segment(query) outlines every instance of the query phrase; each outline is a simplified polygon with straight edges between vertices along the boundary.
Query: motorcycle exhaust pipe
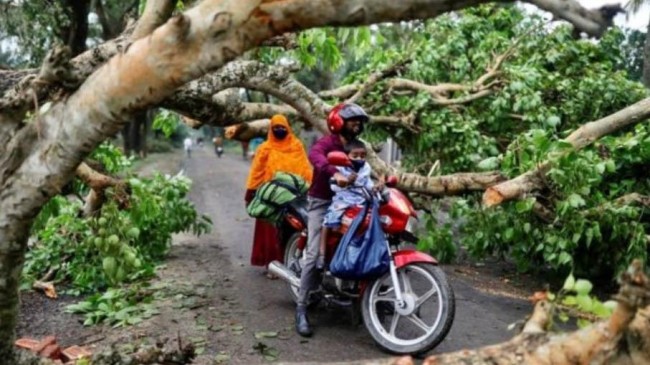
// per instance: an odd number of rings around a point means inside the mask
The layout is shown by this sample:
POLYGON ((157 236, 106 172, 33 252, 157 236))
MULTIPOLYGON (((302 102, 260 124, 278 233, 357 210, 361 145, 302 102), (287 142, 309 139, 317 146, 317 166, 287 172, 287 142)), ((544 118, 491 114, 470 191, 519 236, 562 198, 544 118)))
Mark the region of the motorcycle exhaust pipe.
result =
POLYGON ((277 261, 272 261, 268 266, 268 271, 284 280, 294 287, 300 287, 300 279, 294 272, 289 269, 284 265, 277 261))

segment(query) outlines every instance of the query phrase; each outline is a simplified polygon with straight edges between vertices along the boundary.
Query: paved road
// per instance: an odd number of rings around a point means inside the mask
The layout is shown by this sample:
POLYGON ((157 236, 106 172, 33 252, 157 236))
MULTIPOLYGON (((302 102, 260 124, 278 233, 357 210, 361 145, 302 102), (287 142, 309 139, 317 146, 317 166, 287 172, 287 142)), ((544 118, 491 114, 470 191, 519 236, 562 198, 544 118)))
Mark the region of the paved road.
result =
MULTIPOLYGON (((385 356, 375 345, 363 326, 354 326, 350 323, 348 314, 341 310, 323 309, 310 315, 315 326, 315 337, 306 341, 292 333, 294 307, 283 282, 265 279, 261 269, 248 265, 253 234, 253 220, 246 215, 243 199, 245 181, 250 163, 242 160, 240 155, 226 154, 219 160, 207 146, 202 150, 197 150, 190 159, 183 162, 185 173, 194 180, 191 197, 200 211, 209 215, 215 223, 215 232, 209 236, 224 250, 220 252, 228 259, 217 264, 232 273, 237 302, 241 304, 242 320, 246 327, 258 331, 278 330, 291 335, 286 339, 273 341, 272 345, 279 350, 279 359, 283 361, 338 361, 385 356)), ((523 318, 530 310, 530 306, 524 302, 497 296, 487 295, 473 288, 450 270, 446 270, 456 295, 456 318, 450 334, 432 353, 446 352, 492 344, 510 338, 513 334, 507 331, 508 324, 523 318)), ((249 343, 241 343, 242 348, 251 348, 255 343, 252 337, 249 343)))

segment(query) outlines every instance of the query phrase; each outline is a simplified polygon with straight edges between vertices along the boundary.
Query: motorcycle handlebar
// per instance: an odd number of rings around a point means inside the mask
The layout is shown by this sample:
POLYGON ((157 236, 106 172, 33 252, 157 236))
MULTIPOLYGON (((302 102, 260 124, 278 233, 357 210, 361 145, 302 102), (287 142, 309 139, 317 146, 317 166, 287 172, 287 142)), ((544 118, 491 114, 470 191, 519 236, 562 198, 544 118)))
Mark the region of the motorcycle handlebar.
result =
MULTIPOLYGON (((378 191, 370 190, 364 187, 357 187, 350 184, 343 188, 345 188, 349 189, 353 188, 358 189, 362 189, 362 190, 368 198, 368 200, 378 200, 382 203, 384 203, 388 200, 384 198, 382 192, 378 191)), ((329 183, 332 185, 337 185, 336 181, 333 177, 329 179, 329 183)))

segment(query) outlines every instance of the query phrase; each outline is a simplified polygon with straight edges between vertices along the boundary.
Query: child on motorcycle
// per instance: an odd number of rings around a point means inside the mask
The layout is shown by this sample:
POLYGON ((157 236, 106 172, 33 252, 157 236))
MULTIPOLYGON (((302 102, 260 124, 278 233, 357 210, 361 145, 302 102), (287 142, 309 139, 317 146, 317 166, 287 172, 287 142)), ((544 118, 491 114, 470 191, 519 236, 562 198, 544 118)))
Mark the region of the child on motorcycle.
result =
POLYGON ((365 144, 357 139, 355 139, 345 144, 344 149, 353 166, 336 167, 339 173, 348 178, 348 187, 340 188, 337 184, 331 184, 331 188, 335 195, 332 197, 332 202, 327 211, 324 218, 319 249, 319 254, 316 265, 316 269, 323 270, 325 266, 325 253, 327 240, 330 232, 340 226, 344 212, 352 206, 365 204, 366 200, 364 193, 364 189, 371 190, 376 189, 371 178, 371 166, 365 161, 367 152, 365 144))

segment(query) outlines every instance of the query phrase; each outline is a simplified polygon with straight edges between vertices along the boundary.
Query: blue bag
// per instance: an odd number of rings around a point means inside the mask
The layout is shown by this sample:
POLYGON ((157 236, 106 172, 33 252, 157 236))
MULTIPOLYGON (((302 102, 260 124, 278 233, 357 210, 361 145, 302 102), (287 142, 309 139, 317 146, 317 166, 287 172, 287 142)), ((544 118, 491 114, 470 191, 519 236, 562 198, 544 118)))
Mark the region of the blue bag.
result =
POLYGON ((330 272, 337 277, 348 280, 360 280, 382 275, 389 270, 389 255, 387 242, 379 218, 379 203, 376 201, 372 203, 369 227, 365 233, 361 235, 356 234, 367 212, 367 206, 355 217, 348 230, 343 236, 338 246, 334 256, 329 266, 330 272))

